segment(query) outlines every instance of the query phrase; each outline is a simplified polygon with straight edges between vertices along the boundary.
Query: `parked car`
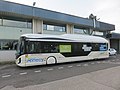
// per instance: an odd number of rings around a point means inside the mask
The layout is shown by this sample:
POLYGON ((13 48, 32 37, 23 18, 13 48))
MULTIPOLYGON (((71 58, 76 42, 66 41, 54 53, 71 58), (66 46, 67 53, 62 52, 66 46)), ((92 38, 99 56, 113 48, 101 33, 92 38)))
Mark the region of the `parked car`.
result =
POLYGON ((110 48, 109 51, 109 55, 111 56, 112 55, 116 55, 117 53, 117 52, 114 48, 110 48))

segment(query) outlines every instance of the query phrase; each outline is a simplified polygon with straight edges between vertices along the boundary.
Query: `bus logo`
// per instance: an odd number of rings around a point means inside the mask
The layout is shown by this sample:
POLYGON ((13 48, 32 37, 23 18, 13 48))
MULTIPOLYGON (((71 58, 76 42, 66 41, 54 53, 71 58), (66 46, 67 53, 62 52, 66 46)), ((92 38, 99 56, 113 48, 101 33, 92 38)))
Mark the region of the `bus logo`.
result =
POLYGON ((29 62, 31 63, 32 62, 43 62, 45 60, 38 58, 30 58, 26 61, 29 62))
POLYGON ((87 47, 87 45, 83 45, 82 49, 85 51, 91 51, 92 47, 87 47))

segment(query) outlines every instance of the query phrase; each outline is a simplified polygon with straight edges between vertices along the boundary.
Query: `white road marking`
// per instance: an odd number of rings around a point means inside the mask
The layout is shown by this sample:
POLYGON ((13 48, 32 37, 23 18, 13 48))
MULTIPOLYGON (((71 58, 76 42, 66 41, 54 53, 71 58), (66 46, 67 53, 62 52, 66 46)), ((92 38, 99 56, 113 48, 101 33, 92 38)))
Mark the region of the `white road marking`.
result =
POLYGON ((98 64, 102 62, 97 62, 98 64))
POLYGON ((58 67, 58 69, 63 69, 65 67, 58 67))
POLYGON ((22 73, 19 74, 21 75, 26 75, 28 73, 26 72, 22 73))
POLYGON ((105 61, 109 63, 110 62, 112 61, 105 61))
POLYGON ((104 61, 101 63, 110 63, 112 61, 104 61))
POLYGON ((72 68, 74 66, 69 66, 67 67, 72 68))
POLYGON ((52 69, 54 68, 50 68, 46 70, 51 71, 54 70, 52 69))
POLYGON ((91 64, 95 64, 93 61, 91 64))
POLYGON ((120 62, 107 62, 105 63, 112 64, 118 64, 119 66, 120 62))
POLYGON ((79 65, 75 65, 79 67, 82 65, 80 64, 79 65))
POLYGON ((33 71, 37 73, 40 72, 42 71, 40 70, 36 70, 38 71, 33 71))
POLYGON ((83 66, 88 66, 88 64, 84 64, 83 66))
POLYGON ((114 61, 116 60, 111 60, 114 61))
POLYGON ((2 78, 6 78, 12 76, 10 75, 6 75, 2 76, 2 78))
POLYGON ((106 63, 106 61, 101 62, 104 63, 106 63))

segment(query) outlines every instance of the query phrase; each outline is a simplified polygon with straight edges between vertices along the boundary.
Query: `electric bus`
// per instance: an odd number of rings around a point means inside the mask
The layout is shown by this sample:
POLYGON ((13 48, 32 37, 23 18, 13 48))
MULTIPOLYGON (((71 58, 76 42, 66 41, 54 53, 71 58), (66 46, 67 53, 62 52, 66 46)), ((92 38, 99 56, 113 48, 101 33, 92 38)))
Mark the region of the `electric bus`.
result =
POLYGON ((71 34, 56 35, 38 34, 23 34, 25 35, 21 35, 21 37, 20 37, 17 49, 16 58, 16 64, 21 67, 33 66, 37 65, 41 65, 54 64, 58 63, 71 62, 87 60, 93 60, 107 58, 109 57, 109 51, 108 53, 109 44, 108 40, 107 40, 104 38, 96 36, 85 35, 71 34))

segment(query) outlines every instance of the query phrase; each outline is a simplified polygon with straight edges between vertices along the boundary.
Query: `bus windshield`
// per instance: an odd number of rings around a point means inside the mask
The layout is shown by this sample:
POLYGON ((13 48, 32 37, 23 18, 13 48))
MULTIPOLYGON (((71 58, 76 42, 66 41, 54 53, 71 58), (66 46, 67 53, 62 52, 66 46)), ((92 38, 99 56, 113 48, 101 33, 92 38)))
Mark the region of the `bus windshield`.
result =
POLYGON ((25 47, 24 40, 21 38, 18 43, 16 55, 16 58, 25 53, 25 47))

